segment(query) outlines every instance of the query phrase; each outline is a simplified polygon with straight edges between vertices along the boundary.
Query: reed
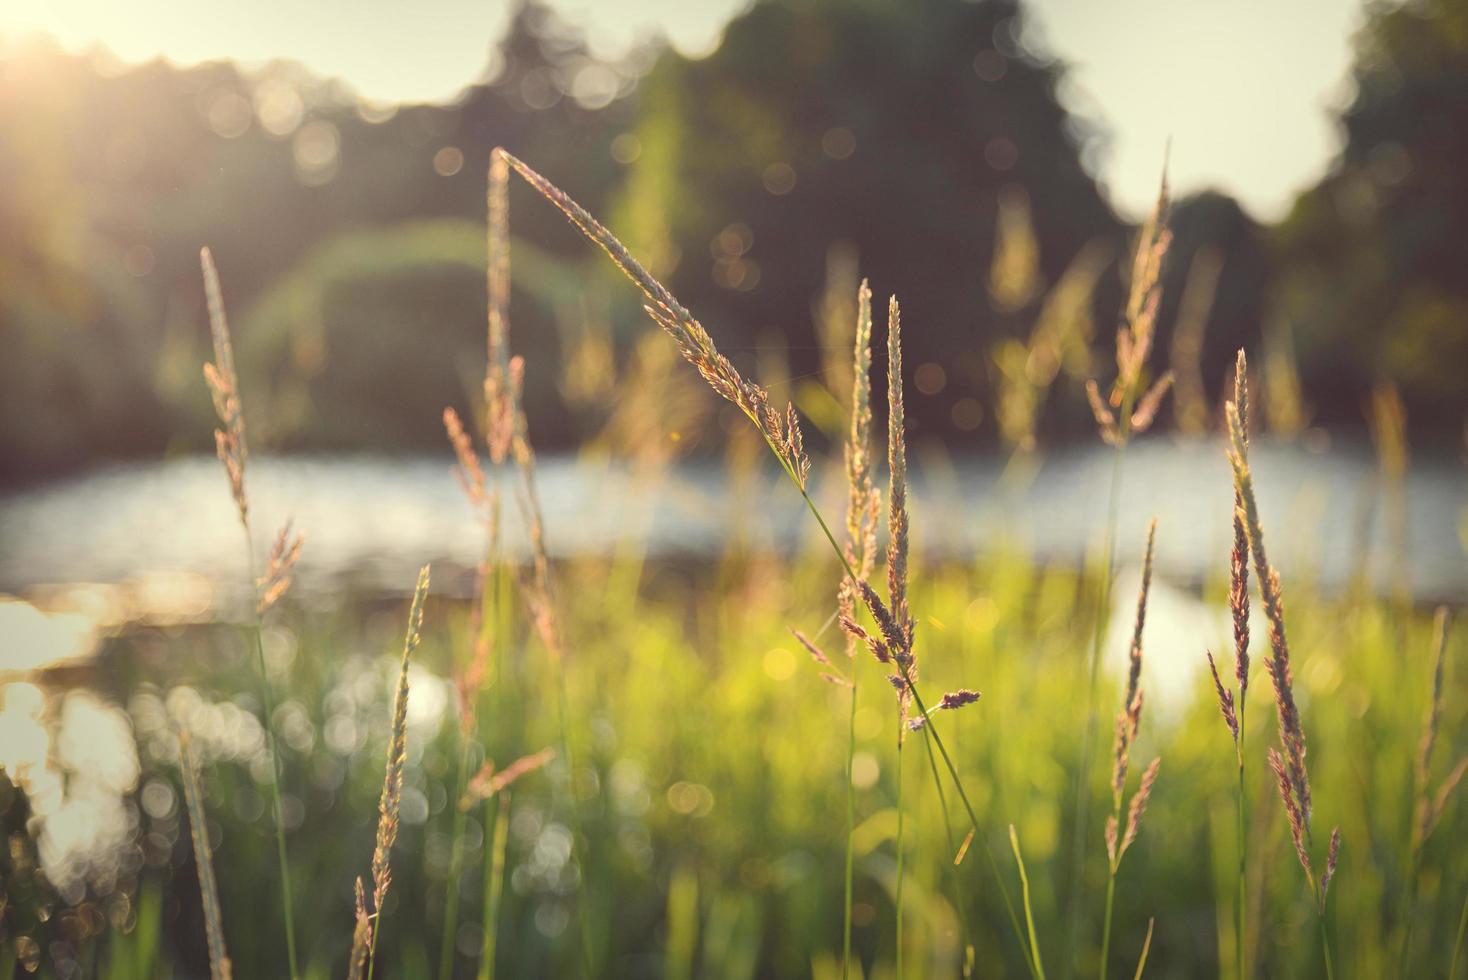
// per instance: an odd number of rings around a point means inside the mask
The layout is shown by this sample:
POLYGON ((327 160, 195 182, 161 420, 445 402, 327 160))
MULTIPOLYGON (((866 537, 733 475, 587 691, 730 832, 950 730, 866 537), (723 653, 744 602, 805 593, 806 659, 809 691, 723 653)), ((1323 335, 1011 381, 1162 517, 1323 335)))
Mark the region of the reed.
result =
MULTIPOLYGON (((853 336, 853 358, 849 369, 852 379, 850 421, 844 449, 844 460, 848 489, 844 558, 865 582, 872 572, 876 551, 876 527, 882 497, 872 482, 870 450, 871 406, 870 402, 871 338, 871 290, 866 279, 858 285, 853 336)), ((794 635, 823 670, 822 679, 850 689, 845 772, 846 813, 843 906, 842 980, 850 977, 854 870, 855 790, 854 782, 855 732, 858 692, 854 661, 859 644, 858 638, 843 630, 846 656, 852 668, 844 672, 838 671, 824 652, 797 630, 794 635)), ((836 593, 836 613, 839 618, 855 619, 857 588, 851 578, 843 578, 836 593)))
POLYGON ((1325 917, 1328 888, 1337 868, 1340 840, 1338 827, 1332 831, 1324 872, 1317 881, 1311 858, 1311 790, 1306 762, 1306 736, 1294 696, 1290 654, 1285 626, 1282 591, 1279 573, 1269 564, 1248 456, 1248 440, 1240 401, 1231 401, 1225 406, 1229 435, 1228 459, 1233 473, 1236 496, 1252 559, 1269 633, 1270 653, 1265 662, 1275 694, 1279 749, 1269 748, 1268 762, 1278 784, 1296 852, 1313 897, 1327 975, 1333 978, 1334 972, 1325 917))
POLYGON ((1084 908, 1083 882, 1090 799, 1090 776, 1099 717, 1099 687, 1101 646, 1109 614, 1125 450, 1132 437, 1149 429, 1173 380, 1169 371, 1148 386, 1147 363, 1153 344, 1161 292, 1161 274, 1170 246, 1168 183, 1165 164, 1158 199, 1140 231, 1133 259, 1128 298, 1115 339, 1117 375, 1106 397, 1094 379, 1087 381, 1086 392, 1102 441, 1114 447, 1109 485, 1101 576, 1098 586, 1089 655, 1087 716, 1074 788, 1076 804, 1072 836, 1071 873, 1066 952, 1062 974, 1067 980, 1073 974, 1084 908))
MULTIPOLYGON (((473 442, 456 412, 451 408, 445 408, 443 418, 446 433, 457 459, 455 474, 473 511, 486 530, 485 553, 476 571, 475 594, 478 599, 472 610, 469 637, 471 649, 468 664, 454 666, 453 678, 458 708, 459 724, 454 783, 456 799, 463 796, 476 732, 477 702, 489 671, 489 662, 495 636, 488 627, 489 583, 490 569, 498 567, 499 515, 499 487, 488 485, 473 442)), ((459 899, 459 882, 463 861, 463 841, 467 816, 463 808, 456 808, 452 820, 449 870, 445 884, 443 925, 440 942, 439 977, 446 978, 452 975, 455 936, 459 899)))
MULTIPOLYGON (((367 953, 366 977, 370 980, 374 973, 376 948, 384 905, 392 880, 391 853, 399 832, 400 824, 399 816, 406 758, 407 708, 409 693, 409 665, 421 639, 424 606, 430 582, 429 566, 425 565, 419 573, 410 608, 399 673, 394 695, 392 719, 381 794, 379 801, 379 819, 370 871, 372 884, 371 927, 367 953)), ((359 912, 364 903, 359 900, 359 912)))
MULTIPOLYGON (((1244 759, 1246 704, 1250 669, 1249 648, 1249 546, 1239 491, 1235 487, 1232 519, 1233 543, 1230 559, 1230 583, 1229 602, 1234 643, 1235 688, 1224 685, 1211 650, 1205 652, 1221 713, 1235 748, 1237 779, 1235 791, 1238 858, 1236 906, 1236 964, 1240 980, 1244 980, 1248 972, 1247 937, 1247 810, 1244 759)), ((1248 416, 1247 362, 1242 348, 1236 358, 1234 403, 1240 419, 1240 428, 1247 447, 1248 416)))
POLYGON ((283 769, 274 730, 273 696, 264 653, 262 613, 283 595, 290 583, 290 571, 300 553, 301 539, 290 540, 289 523, 279 536, 265 580, 256 579, 254 549, 245 476, 248 449, 243 410, 231 339, 219 277, 209 248, 202 248, 200 256, 215 361, 204 365, 203 372, 221 428, 215 430, 216 453, 224 468, 243 532, 248 574, 253 593, 252 618, 248 627, 256 655, 262 704, 262 724, 271 761, 271 795, 286 941, 287 966, 291 980, 298 979, 294 910, 285 835, 281 787, 283 769))
POLYGON ((1155 517, 1149 525, 1142 569, 1142 576, 1132 638, 1129 650, 1127 682, 1121 709, 1116 719, 1113 758, 1112 792, 1113 808, 1106 825, 1105 838, 1108 860, 1108 880, 1105 904, 1099 977, 1104 980, 1108 973, 1111 927, 1117 874, 1126 851, 1136 839, 1160 764, 1160 757, 1153 759, 1144 773, 1127 809, 1125 832, 1121 832, 1121 819, 1132 746, 1135 742, 1144 705, 1144 698, 1140 680, 1143 663, 1143 636, 1153 568, 1156 522, 1155 517))
POLYGON ((201 786, 196 762, 193 756, 189 731, 185 728, 179 731, 179 761, 205 921, 211 980, 231 980, 232 970, 224 939, 222 912, 218 892, 201 786))
MULTIPOLYGON (((896 662, 901 698, 909 697, 924 721, 930 714, 910 674, 910 634, 904 642, 903 631, 869 584, 861 580, 809 493, 806 484, 810 464, 793 404, 783 414, 771 406, 768 393, 757 384, 745 381, 727 358, 720 354, 706 330, 676 298, 644 269, 616 237, 559 188, 501 148, 495 148, 494 157, 505 162, 558 209, 592 242, 600 247, 649 300, 644 307, 649 316, 672 337, 680 352, 717 394, 734 404, 750 419, 799 492, 839 560, 846 577, 855 584, 883 639, 872 637, 851 619, 841 622, 848 632, 868 645, 881 663, 896 662), (890 649, 904 650, 904 658, 892 658, 890 649)), ((981 828, 978 818, 947 748, 934 725, 919 726, 932 739, 976 832, 981 828)), ((1017 938, 1024 944, 1014 907, 986 840, 984 849, 1017 938)), ((904 549, 903 567, 897 570, 900 579, 906 574, 904 549)), ((889 547, 889 585, 893 574, 889 547)), ((906 521, 905 498, 900 520, 906 521)), ((1026 957, 1033 973, 1033 959, 1026 957)))
POLYGON ((510 249, 508 231, 508 183, 510 166, 523 166, 498 148, 491 155, 488 246, 489 250, 488 288, 490 366, 485 385, 492 453, 508 451, 520 478, 515 498, 529 541, 532 560, 530 570, 520 576, 520 587, 530 621, 550 660, 556 677, 560 750, 568 771, 572 830, 572 852, 581 873, 577 880, 579 933, 583 971, 593 976, 593 946, 584 902, 587 871, 582 852, 583 829, 569 726, 570 715, 565 640, 560 625, 556 582, 546 546, 543 513, 536 478, 536 459, 529 435, 528 420, 520 397, 523 389, 523 358, 508 356, 508 311, 510 296, 510 249))

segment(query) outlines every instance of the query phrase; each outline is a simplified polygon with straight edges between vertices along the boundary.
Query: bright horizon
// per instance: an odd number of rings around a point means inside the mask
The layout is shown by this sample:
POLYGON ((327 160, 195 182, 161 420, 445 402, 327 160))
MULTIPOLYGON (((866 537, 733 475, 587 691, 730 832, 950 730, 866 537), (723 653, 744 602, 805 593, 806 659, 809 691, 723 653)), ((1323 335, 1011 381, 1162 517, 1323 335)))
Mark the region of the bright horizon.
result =
MULTIPOLYGON (((1170 176, 1177 196, 1212 188, 1231 194, 1261 221, 1281 218, 1296 195, 1324 175, 1339 149, 1339 135, 1330 115, 1348 99, 1352 35, 1364 19, 1362 0, 1308 0, 1284 5, 1265 0, 1200 0, 1183 4, 1159 0, 1116 0, 1103 6, 1087 0, 1029 0, 1032 37, 1070 69, 1060 94, 1069 111, 1102 125, 1111 138, 1094 167, 1117 211, 1135 219, 1154 201, 1164 148, 1171 139, 1170 176)), ((303 5, 280 0, 220 0, 207 8, 174 0, 138 0, 126 6, 102 0, 10 0, 0 11, 0 37, 46 33, 71 52, 86 52, 100 45, 125 62, 139 63, 161 57, 182 66, 225 58, 250 67, 279 59, 297 61, 319 76, 343 80, 365 99, 380 102, 446 101, 481 78, 512 14, 512 3, 434 0, 412 7, 375 0, 319 0, 303 5)), ((713 51, 725 24, 748 4, 742 0, 552 0, 552 6, 571 23, 584 29, 595 54, 616 58, 641 39, 661 35, 686 55, 713 51)))

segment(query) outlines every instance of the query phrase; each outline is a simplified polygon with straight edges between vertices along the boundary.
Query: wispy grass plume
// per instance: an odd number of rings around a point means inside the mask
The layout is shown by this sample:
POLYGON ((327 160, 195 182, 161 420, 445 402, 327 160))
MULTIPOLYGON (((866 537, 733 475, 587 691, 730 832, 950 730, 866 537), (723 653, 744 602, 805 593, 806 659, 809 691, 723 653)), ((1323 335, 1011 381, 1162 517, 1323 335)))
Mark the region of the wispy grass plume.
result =
POLYGON ((407 711, 409 692, 409 669, 412 656, 420 642, 424 605, 430 582, 429 565, 420 570, 411 604, 397 684, 395 689, 392 720, 385 766, 383 787, 379 802, 379 819, 370 872, 372 884, 372 923, 367 960, 367 978, 372 978, 375 962, 375 952, 385 900, 392 881, 391 853, 400 829, 400 808, 406 759, 407 711))
POLYGON ((239 384, 219 277, 209 248, 201 249, 201 262, 215 361, 204 365, 203 371, 221 427, 215 431, 216 451, 226 473, 244 535, 247 567, 254 598, 251 631, 261 686, 262 724, 272 765, 271 793, 290 980, 297 978, 294 908, 285 839, 281 784, 283 774, 274 727, 273 697, 264 654, 261 614, 290 587, 290 571, 299 556, 301 539, 289 540, 289 525, 281 532, 265 580, 256 579, 253 538, 249 518, 249 501, 245 483, 245 467, 249 456, 239 384))
POLYGON ((1447 607, 1440 607, 1435 614, 1431 692, 1414 768, 1414 805, 1410 832, 1408 870, 1403 918, 1404 932, 1399 968, 1404 976, 1410 972, 1410 957, 1416 921, 1417 895, 1423 848, 1437 826, 1452 796, 1468 770, 1468 755, 1461 757, 1435 790, 1431 784, 1431 762, 1440 731, 1447 647, 1452 617, 1447 607))
POLYGON ((1327 974, 1333 977, 1333 964, 1324 920, 1328 888, 1336 868, 1339 849, 1339 830, 1333 830, 1323 874, 1317 879, 1311 860, 1311 791, 1306 760, 1306 737, 1294 695, 1289 646, 1285 626, 1282 591, 1279 573, 1269 564, 1248 456, 1248 439, 1239 402, 1230 401, 1225 407, 1230 440, 1228 456, 1269 632, 1270 653, 1265 662, 1275 692, 1280 750, 1271 748, 1268 753, 1269 764, 1279 787, 1294 846, 1314 900, 1327 974))
POLYGON ((1142 576, 1132 638, 1129 649, 1127 682, 1121 709, 1116 718, 1112 784, 1113 807, 1104 830, 1108 859, 1108 881, 1104 916, 1099 977, 1104 980, 1107 974, 1116 879, 1124 855, 1136 838, 1160 765, 1160 757, 1152 759, 1128 805, 1124 833, 1121 829, 1121 818, 1132 747, 1136 739, 1144 704, 1144 696, 1140 681, 1143 659, 1143 636, 1153 568, 1156 522, 1155 517, 1149 524, 1142 569, 1142 576))
POLYGON ((1161 296, 1161 274, 1172 238, 1168 225, 1170 203, 1165 163, 1158 199, 1140 231, 1134 253, 1128 298, 1116 336, 1116 361, 1118 373, 1106 397, 1094 379, 1087 382, 1086 391, 1102 441, 1114 447, 1109 489, 1102 564, 1090 647, 1087 718, 1076 772, 1074 817, 1066 951, 1063 976, 1068 979, 1073 973, 1085 897, 1083 888, 1090 801, 1090 776, 1099 717, 1099 686, 1101 646, 1110 607, 1124 452, 1132 436, 1148 430, 1173 380, 1168 372, 1148 387, 1147 361, 1152 348, 1161 296))
MULTIPOLYGON (((807 489, 809 461, 804 452, 800 425, 792 404, 781 414, 770 405, 768 393, 756 384, 745 381, 729 361, 718 351, 708 333, 662 284, 652 277, 612 234, 575 201, 528 166, 501 149, 494 151, 545 198, 561 210, 588 239, 600 246, 647 298, 646 311, 674 340, 682 354, 717 394, 735 404, 754 424, 802 496, 850 580, 857 583, 863 602, 877 625, 881 638, 869 635, 850 619, 841 623, 884 663, 893 659, 890 650, 901 650, 907 659, 909 647, 893 616, 870 585, 862 583, 807 489)), ((923 732, 933 740, 976 832, 979 821, 958 772, 935 726, 923 725, 923 732)), ((1017 938, 1024 942, 1013 904, 987 843, 985 849, 1017 938)), ((910 696, 920 715, 929 713, 915 684, 909 682, 905 665, 898 663, 902 697, 910 696)))
MULTIPOLYGON (((1236 904, 1235 956, 1240 980, 1247 975, 1247 875, 1246 782, 1244 768, 1246 704, 1250 669, 1249 646, 1249 548, 1240 491, 1235 487, 1232 519, 1233 543, 1230 559, 1230 581, 1229 602, 1234 643, 1234 688, 1224 684, 1212 651, 1205 652, 1223 720, 1231 735, 1236 755, 1236 831, 1238 842, 1238 874, 1236 904)), ((1241 348, 1236 361, 1234 402, 1246 448, 1248 435, 1248 407, 1247 364, 1241 348)))

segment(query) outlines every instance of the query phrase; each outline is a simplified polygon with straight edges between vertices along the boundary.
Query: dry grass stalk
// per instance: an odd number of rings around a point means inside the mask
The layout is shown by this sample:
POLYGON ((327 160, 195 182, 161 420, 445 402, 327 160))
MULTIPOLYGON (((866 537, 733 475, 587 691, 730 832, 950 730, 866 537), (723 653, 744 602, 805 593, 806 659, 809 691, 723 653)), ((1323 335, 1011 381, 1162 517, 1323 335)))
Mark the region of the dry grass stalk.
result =
MULTIPOLYGON (((1230 558, 1230 584, 1229 601, 1235 650, 1235 671, 1236 693, 1223 684, 1212 652, 1207 650, 1207 657, 1221 712, 1237 748, 1241 746, 1243 735, 1243 719, 1250 668, 1249 651, 1249 546, 1240 493, 1235 486, 1232 520, 1233 542, 1230 558)), ((1244 352, 1239 350, 1236 361, 1234 403, 1239 414, 1245 446, 1247 450, 1247 367, 1244 352)))
POLYGON ((1195 254, 1190 264, 1180 301, 1170 352, 1171 371, 1175 379, 1174 414, 1179 430, 1188 435, 1201 436, 1207 431, 1210 417, 1201 367, 1203 342, 1209 314, 1213 304, 1223 265, 1222 253, 1216 246, 1204 246, 1195 254))
POLYGON ((232 980, 232 967, 226 951, 222 921, 222 913, 209 841, 206 815, 196 762, 193 756, 190 735, 186 728, 179 732, 180 766, 204 914, 210 966, 211 980, 232 980))
POLYGON ((272 724, 273 703, 262 638, 261 613, 289 587, 289 572, 299 555, 300 538, 290 545, 288 531, 280 535, 265 582, 256 580, 253 538, 244 476, 248 452, 239 383, 218 274, 208 247, 200 253, 215 361, 204 365, 203 372, 221 427, 215 431, 216 452, 226 472, 244 535, 250 583, 255 592, 254 622, 252 632, 261 686, 262 720, 272 767, 271 792, 286 939, 288 974, 294 980, 298 976, 294 928, 294 914, 285 837, 281 791, 282 768, 272 724))
POLYGON ((524 362, 510 356, 508 345, 508 313, 510 298, 510 257, 508 223, 508 193, 509 165, 504 154, 497 151, 492 154, 488 188, 487 248, 488 252, 487 291, 488 310, 487 365, 484 387, 485 409, 485 433, 492 462, 497 465, 503 463, 508 454, 514 429, 515 406, 519 401, 524 362))
POLYGON ((717 394, 734 404, 751 419, 799 486, 804 490, 810 463, 804 452, 802 435, 792 404, 783 414, 771 405, 768 393, 756 383, 745 381, 728 359, 718 352, 710 336, 686 308, 682 306, 664 286, 651 276, 612 234, 576 202, 527 165, 501 149, 494 150, 497 159, 503 159, 548 200, 557 206, 589 239, 598 244, 647 297, 646 311, 674 340, 685 359, 694 366, 717 394))
POLYGON ((899 706, 905 724, 916 673, 916 665, 913 653, 914 625, 910 612, 907 593, 908 583, 909 520, 907 509, 907 479, 901 337, 901 314, 898 299, 894 296, 889 299, 888 348, 888 467, 889 471, 887 568, 889 616, 880 619, 903 684, 899 687, 899 706))
MULTIPOLYGON (((859 580, 866 580, 871 574, 877 549, 876 532, 882 496, 873 484, 870 433, 872 421, 870 372, 871 368, 870 338, 872 329, 871 289, 864 279, 858 290, 852 373, 853 379, 851 424, 844 452, 848 489, 846 524, 845 558, 859 580)), ((843 577, 838 593, 838 614, 848 620, 855 620, 857 585, 848 577, 843 577)), ((845 639, 847 656, 853 658, 860 640, 848 631, 845 639)))
POLYGON ((1127 682, 1120 711, 1116 719, 1112 779, 1113 807, 1105 826, 1104 837, 1108 858, 1108 877, 1103 924, 1100 977, 1105 980, 1109 958, 1110 938, 1117 874, 1124 855, 1136 839, 1160 765, 1160 757, 1154 758, 1144 772, 1139 785, 1128 806, 1124 831, 1121 825, 1125 786, 1130 763, 1130 753, 1137 736, 1144 700, 1140 679, 1143 662, 1143 637, 1153 569, 1156 523, 1155 517, 1149 524, 1133 633, 1129 650, 1127 682))
POLYGON ((502 770, 496 770, 493 761, 486 762, 470 781, 464 796, 458 803, 460 811, 466 811, 474 805, 500 793, 522 777, 543 767, 553 760, 556 754, 555 749, 547 747, 535 753, 521 757, 502 770))
MULTIPOLYGON (((482 596, 489 571, 489 555, 495 553, 499 532, 499 490, 488 486, 477 452, 456 411, 446 407, 443 415, 446 433, 457 458, 456 477, 478 519, 485 525, 487 533, 487 557, 477 566, 474 595, 482 596)), ((470 634, 472 641, 472 654, 469 664, 462 670, 455 669, 453 678, 458 706, 461 732, 465 738, 471 737, 476 727, 476 701, 481 687, 488 673, 493 644, 491 638, 483 628, 483 602, 477 602, 471 605, 470 634)))
POLYGON ((455 476, 471 506, 482 520, 487 518, 489 495, 485 476, 471 438, 456 411, 450 406, 443 411, 443 420, 447 437, 455 453, 457 461, 455 476))
POLYGON ((203 372, 221 428, 215 431, 216 451, 226 471, 241 521, 248 526, 248 502, 245 490, 244 475, 248 452, 238 378, 219 279, 210 251, 206 246, 200 253, 215 361, 204 365, 203 372))
POLYGON ((1142 227, 1134 257, 1128 300, 1122 324, 1118 328, 1116 344, 1117 375, 1108 398, 1103 399, 1095 379, 1087 382, 1087 396, 1103 441, 1111 445, 1124 445, 1132 434, 1140 434, 1149 428, 1172 382, 1172 372, 1166 372, 1148 388, 1143 387, 1146 364, 1152 348, 1161 293, 1161 271, 1173 237, 1167 225, 1169 205, 1168 184, 1164 173, 1158 201, 1142 227))
MULTIPOLYGON (((1114 808, 1120 810, 1130 758, 1130 749, 1136 738, 1144 701, 1140 678, 1143 661, 1143 635, 1153 570, 1156 524, 1155 517, 1149 524, 1133 633, 1129 649, 1127 682, 1121 710, 1117 716, 1114 749, 1112 788, 1114 808)), ((1114 862, 1120 855, 1113 855, 1114 862)))
MULTIPOLYGON (((1230 444, 1228 457, 1234 478, 1238 515, 1247 538, 1269 631, 1270 653, 1265 662, 1275 692, 1280 750, 1269 749, 1268 760, 1279 787, 1290 828, 1293 844, 1319 909, 1323 911, 1338 852, 1338 833, 1334 830, 1325 872, 1318 886, 1310 859, 1312 806, 1308 771, 1306 737, 1293 691, 1290 653, 1286 634, 1281 584, 1277 569, 1269 564, 1248 458, 1246 419, 1247 403, 1244 382, 1237 381, 1239 397, 1225 405, 1230 444)), ((1241 355, 1235 375, 1241 379, 1246 377, 1246 366, 1241 355)))
POLYGON ((1415 770, 1416 807, 1413 825, 1413 859, 1415 863, 1421 848, 1436 827, 1452 795, 1468 770, 1468 755, 1459 760, 1435 793, 1431 789, 1431 760, 1440 729, 1447 645, 1451 616, 1446 607, 1440 607, 1435 615, 1432 694, 1419 747, 1415 770))
POLYGON ((304 534, 292 534, 292 522, 288 520, 278 533, 272 548, 264 575, 257 580, 258 601, 257 612, 261 616, 287 593, 293 581, 293 570, 301 554, 304 542, 304 534))
POLYGON ((429 585, 429 567, 425 565, 420 571, 410 609, 398 680, 395 690, 392 723, 385 768, 384 782, 379 804, 379 822, 371 865, 373 926, 371 947, 375 950, 375 943, 384 901, 391 883, 390 855, 399 831, 399 814, 406 758, 407 710, 409 691, 409 668, 412 656, 420 642, 424 605, 429 585))

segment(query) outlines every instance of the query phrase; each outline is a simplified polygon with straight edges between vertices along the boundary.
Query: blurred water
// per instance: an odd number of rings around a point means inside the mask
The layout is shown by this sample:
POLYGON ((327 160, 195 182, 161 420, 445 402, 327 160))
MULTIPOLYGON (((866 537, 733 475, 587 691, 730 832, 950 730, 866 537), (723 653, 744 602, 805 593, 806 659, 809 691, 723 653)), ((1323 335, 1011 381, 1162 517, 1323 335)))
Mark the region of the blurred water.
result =
MULTIPOLYGON (((121 587, 133 614, 190 619, 239 597, 244 576, 239 527, 221 469, 212 456, 111 468, 0 497, 0 592, 36 596, 89 583, 121 587)), ((472 569, 483 547, 483 533, 461 493, 447 458, 314 457, 252 458, 248 477, 258 554, 287 517, 308 537, 294 594, 307 599, 354 591, 410 591, 416 568, 426 560, 472 569)), ((778 471, 760 472, 733 491, 718 464, 685 464, 660 476, 641 475, 616 464, 566 457, 542 460, 540 477, 549 546, 559 556, 625 551, 657 557, 713 557, 737 539, 752 546, 788 550, 819 546, 818 531, 778 471)), ((1046 455, 1029 475, 1006 474, 1001 459, 914 453, 913 535, 918 553, 955 559, 1012 550, 1042 560, 1076 562, 1096 553, 1102 535, 1113 454, 1097 446, 1046 455)), ((1316 452, 1259 441, 1252 460, 1273 559, 1287 577, 1309 576, 1324 589, 1339 589, 1364 567, 1378 591, 1389 591, 1394 564, 1371 454, 1359 446, 1316 452)), ((1135 560, 1147 518, 1160 519, 1158 563, 1162 575, 1187 580, 1223 573, 1229 548, 1231 487, 1221 444, 1154 439, 1135 444, 1126 454, 1120 515, 1120 561, 1135 560)), ((1458 459, 1415 458, 1406 484, 1408 591, 1423 601, 1468 599, 1468 559, 1462 535, 1468 510, 1468 480, 1458 459)), ((838 518, 845 503, 838 473, 817 481, 816 498, 838 518)), ((506 546, 523 555, 525 540, 507 494, 506 546)))

